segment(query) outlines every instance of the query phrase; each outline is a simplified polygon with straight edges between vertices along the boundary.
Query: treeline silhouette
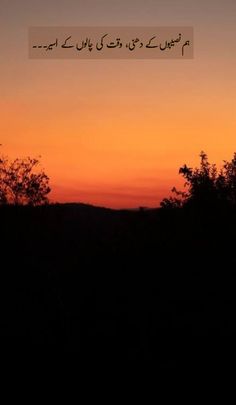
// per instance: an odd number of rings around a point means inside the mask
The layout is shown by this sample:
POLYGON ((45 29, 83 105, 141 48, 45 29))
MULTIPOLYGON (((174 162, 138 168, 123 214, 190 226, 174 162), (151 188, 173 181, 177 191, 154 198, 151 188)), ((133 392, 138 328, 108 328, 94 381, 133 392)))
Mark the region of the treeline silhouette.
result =
POLYGON ((0 286, 1 312, 1 350, 7 355, 50 353, 66 352, 85 357, 89 361, 108 361, 113 362, 144 359, 158 367, 203 366, 229 360, 235 337, 235 266, 236 262, 235 245, 236 214, 235 205, 235 154, 232 162, 224 162, 224 167, 219 171, 209 163, 206 155, 201 153, 200 168, 192 169, 184 166, 179 170, 186 180, 186 191, 164 200, 161 208, 132 211, 98 208, 82 204, 58 204, 26 205, 2 204, 0 208, 2 269, 0 286))

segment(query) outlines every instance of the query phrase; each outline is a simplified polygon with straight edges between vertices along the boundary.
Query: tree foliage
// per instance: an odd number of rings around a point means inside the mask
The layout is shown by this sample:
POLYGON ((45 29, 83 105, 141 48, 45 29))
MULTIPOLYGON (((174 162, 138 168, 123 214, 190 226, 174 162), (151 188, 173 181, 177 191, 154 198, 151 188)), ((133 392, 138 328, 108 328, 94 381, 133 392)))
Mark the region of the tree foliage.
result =
POLYGON ((206 153, 202 152, 200 154, 200 168, 189 168, 185 163, 179 170, 179 174, 181 174, 185 180, 184 186, 187 188, 187 192, 177 191, 175 187, 172 190, 174 195, 164 199, 161 203, 161 208, 178 208, 186 206, 195 206, 210 207, 222 205, 236 207, 236 152, 231 161, 223 161, 223 166, 219 171, 215 164, 210 164, 206 153))
POLYGON ((40 162, 39 159, 27 157, 22 159, 18 158, 12 161, 10 161, 7 157, 0 157, 0 204, 29 205, 38 205, 47 203, 48 201, 47 195, 51 191, 49 185, 49 177, 41 170, 36 170, 40 162))

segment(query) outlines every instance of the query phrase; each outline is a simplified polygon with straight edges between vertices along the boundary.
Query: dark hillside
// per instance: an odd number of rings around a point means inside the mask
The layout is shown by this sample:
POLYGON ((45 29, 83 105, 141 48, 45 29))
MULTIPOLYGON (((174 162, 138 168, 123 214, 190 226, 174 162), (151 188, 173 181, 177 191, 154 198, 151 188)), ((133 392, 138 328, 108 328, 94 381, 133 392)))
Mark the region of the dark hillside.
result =
POLYGON ((186 209, 161 210, 117 211, 78 204, 25 207, 3 206, 0 210, 1 234, 1 346, 4 353, 62 351, 113 359, 121 357, 130 358, 143 357, 156 362, 161 366, 171 366, 198 361, 202 346, 208 339, 213 344, 225 338, 229 345, 235 334, 235 276, 236 262, 235 235, 236 215, 233 210, 209 211, 197 211, 186 209), (197 350, 191 350, 192 344, 197 350))

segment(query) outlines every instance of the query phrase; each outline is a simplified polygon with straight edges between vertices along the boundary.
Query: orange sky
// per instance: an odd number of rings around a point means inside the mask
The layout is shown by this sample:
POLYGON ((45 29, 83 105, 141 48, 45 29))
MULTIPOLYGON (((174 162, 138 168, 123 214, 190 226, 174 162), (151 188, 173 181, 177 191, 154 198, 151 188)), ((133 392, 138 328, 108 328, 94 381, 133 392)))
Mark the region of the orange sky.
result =
POLYGON ((186 162, 192 166, 198 163, 198 155, 202 149, 208 153, 210 162, 220 163, 224 159, 230 159, 236 150, 235 133, 236 122, 235 83, 236 58, 235 45, 236 23, 236 2, 229 0, 223 2, 215 0, 195 1, 190 0, 142 1, 112 1, 99 0, 81 1, 69 0, 47 1, 23 0, 3 1, 1 5, 0 21, 2 34, 1 39, 0 71, 1 75, 0 125, 2 152, 12 157, 41 155, 43 167, 50 178, 52 187, 51 200, 56 201, 77 201, 113 207, 157 206, 162 198, 169 195, 169 190, 180 183, 178 167, 186 162), (28 60, 27 35, 28 25, 56 26, 103 25, 154 25, 189 25, 194 27, 194 60, 28 60))

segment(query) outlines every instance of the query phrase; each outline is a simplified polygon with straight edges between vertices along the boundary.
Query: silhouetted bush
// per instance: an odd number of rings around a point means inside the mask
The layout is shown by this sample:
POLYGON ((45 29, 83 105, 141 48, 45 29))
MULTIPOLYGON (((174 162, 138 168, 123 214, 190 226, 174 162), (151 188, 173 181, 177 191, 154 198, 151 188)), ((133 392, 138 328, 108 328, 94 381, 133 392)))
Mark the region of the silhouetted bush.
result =
POLYGON ((39 159, 27 157, 22 159, 18 158, 12 161, 11 161, 6 157, 0 157, 0 204, 29 205, 39 205, 48 202, 47 196, 50 191, 48 176, 42 171, 36 171, 35 169, 39 164, 39 159))
POLYGON ((210 164, 207 156, 204 152, 200 152, 200 167, 193 169, 187 166, 186 164, 179 169, 179 173, 183 176, 186 181, 184 186, 188 188, 187 192, 177 191, 175 187, 171 191, 176 195, 173 197, 165 198, 161 203, 161 208, 178 208, 186 206, 209 207, 236 207, 236 152, 231 161, 224 161, 223 167, 219 170, 217 168, 215 164, 210 164))

